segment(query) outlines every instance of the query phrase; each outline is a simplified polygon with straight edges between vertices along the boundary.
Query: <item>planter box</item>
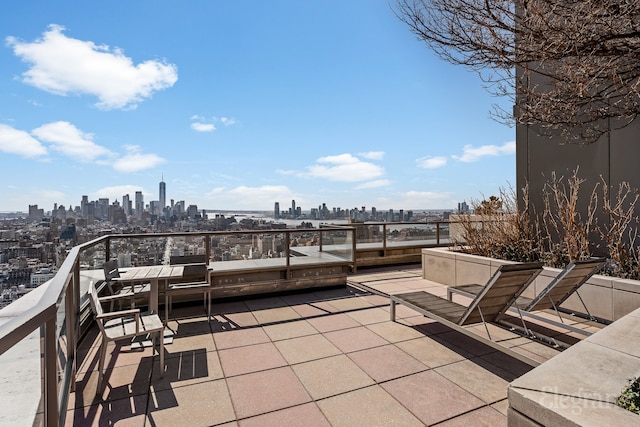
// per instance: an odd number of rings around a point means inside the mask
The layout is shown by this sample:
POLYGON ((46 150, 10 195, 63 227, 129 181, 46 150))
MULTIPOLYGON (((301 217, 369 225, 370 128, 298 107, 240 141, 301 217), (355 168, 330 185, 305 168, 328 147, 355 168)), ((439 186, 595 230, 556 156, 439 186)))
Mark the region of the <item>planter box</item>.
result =
MULTIPOLYGON (((422 250, 422 262, 423 278, 447 285, 480 284, 485 284, 500 265, 514 262, 456 252, 446 248, 427 248, 422 250)), ((640 281, 614 278, 608 276, 594 275, 580 288, 579 293, 591 314, 597 317, 611 321, 617 320, 640 307, 640 281)), ((561 270, 553 268, 544 267, 544 271, 538 276, 534 282, 525 292, 523 296, 531 298, 536 295, 550 283, 561 270)), ((585 310, 577 295, 573 294, 561 307, 574 312, 585 314, 585 310)))

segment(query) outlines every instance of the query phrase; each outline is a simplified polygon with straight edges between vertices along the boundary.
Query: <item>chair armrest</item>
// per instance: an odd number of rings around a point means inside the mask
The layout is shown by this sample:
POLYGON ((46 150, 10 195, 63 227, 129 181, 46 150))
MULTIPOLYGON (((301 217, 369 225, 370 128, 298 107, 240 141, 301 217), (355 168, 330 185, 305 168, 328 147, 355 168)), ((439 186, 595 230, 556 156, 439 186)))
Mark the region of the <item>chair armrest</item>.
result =
POLYGON ((118 317, 123 317, 133 315, 137 317, 139 317, 140 313, 140 309, 129 309, 127 310, 118 311, 110 312, 106 312, 100 315, 96 315, 96 319, 108 319, 118 317))
POLYGON ((124 298, 130 299, 135 297, 135 293, 128 293, 130 294, 110 295, 100 297, 97 299, 101 302, 108 302, 117 300, 122 299, 126 299, 124 298))
POLYGON ((135 334, 138 335, 140 331, 140 309, 128 309, 130 310, 125 310, 113 312, 104 313, 101 315, 96 316, 96 320, 108 319, 112 318, 123 317, 127 316, 134 315, 135 321, 135 334))

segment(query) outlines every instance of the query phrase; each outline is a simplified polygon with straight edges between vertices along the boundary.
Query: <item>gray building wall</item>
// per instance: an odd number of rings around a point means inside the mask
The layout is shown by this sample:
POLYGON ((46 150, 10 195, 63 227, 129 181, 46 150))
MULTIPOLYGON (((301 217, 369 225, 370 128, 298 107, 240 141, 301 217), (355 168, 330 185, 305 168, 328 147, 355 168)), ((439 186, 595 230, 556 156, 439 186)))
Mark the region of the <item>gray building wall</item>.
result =
MULTIPOLYGON (((626 127, 614 130, 603 136, 595 143, 582 145, 578 144, 563 144, 560 137, 541 136, 536 130, 535 126, 517 125, 516 130, 516 179, 519 202, 523 199, 523 189, 528 183, 530 205, 539 213, 543 208, 543 189, 554 171, 557 177, 563 176, 567 178, 571 176, 573 171, 578 167, 578 176, 585 180, 581 185, 579 203, 582 216, 586 215, 589 198, 595 185, 601 182, 601 175, 611 188, 610 197, 614 202, 620 182, 628 182, 632 188, 640 189, 640 120, 637 119, 626 127)), ((602 214, 597 221, 609 221, 602 214)), ((640 215, 640 206, 636 206, 636 215, 640 215)), ((600 199, 599 206, 603 206, 600 199)))

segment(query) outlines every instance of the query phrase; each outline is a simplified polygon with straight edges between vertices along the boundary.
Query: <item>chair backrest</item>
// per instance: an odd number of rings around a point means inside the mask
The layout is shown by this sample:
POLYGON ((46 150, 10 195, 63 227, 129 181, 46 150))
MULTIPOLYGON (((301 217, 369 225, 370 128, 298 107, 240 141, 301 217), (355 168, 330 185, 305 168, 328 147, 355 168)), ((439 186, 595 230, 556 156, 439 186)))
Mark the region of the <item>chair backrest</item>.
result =
POLYGON ((542 270, 543 263, 539 262, 525 263, 501 265, 496 272, 482 290, 474 299, 465 311, 458 322, 459 325, 478 323, 483 321, 488 322, 495 322, 502 316, 542 270))
POLYGON ((525 309, 527 311, 535 311, 539 310, 550 309, 561 304, 575 292, 583 284, 593 275, 597 273, 604 265, 607 259, 603 258, 595 258, 587 260, 572 262, 541 292, 537 295, 525 309))
POLYGON ((208 271, 206 263, 206 255, 183 255, 181 256, 170 256, 170 265, 184 265, 182 281, 207 280, 208 271))
MULTIPOLYGON (((99 300, 97 290, 93 281, 91 281, 89 285, 88 294, 91 308, 95 316, 99 316, 103 314, 102 306, 99 300)), ((103 329, 103 324, 101 321, 97 321, 98 324, 101 330, 103 329)))
POLYGON ((113 260, 106 261, 103 266, 103 269, 106 281, 110 281, 115 278, 120 277, 118 266, 118 262, 117 259, 111 259, 113 260))

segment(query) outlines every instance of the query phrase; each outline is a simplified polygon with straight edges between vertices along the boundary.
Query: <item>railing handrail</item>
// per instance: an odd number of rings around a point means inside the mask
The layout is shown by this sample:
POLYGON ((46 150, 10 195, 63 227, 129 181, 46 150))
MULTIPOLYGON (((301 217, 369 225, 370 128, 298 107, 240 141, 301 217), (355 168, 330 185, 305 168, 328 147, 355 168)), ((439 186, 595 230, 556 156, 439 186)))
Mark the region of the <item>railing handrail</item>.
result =
POLYGON ((73 247, 67 255, 63 263, 54 277, 40 286, 48 286, 39 301, 27 309, 22 313, 0 326, 0 356, 45 323, 47 319, 55 316, 63 298, 75 267, 80 251, 100 243, 107 238, 103 236, 89 242, 73 247))

